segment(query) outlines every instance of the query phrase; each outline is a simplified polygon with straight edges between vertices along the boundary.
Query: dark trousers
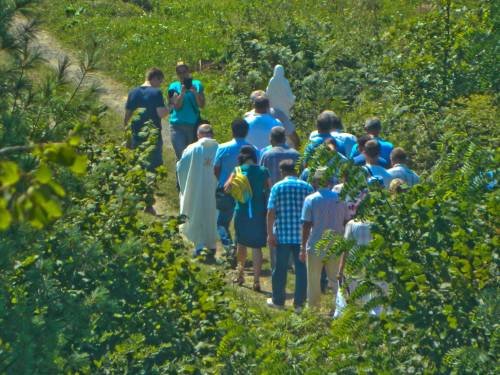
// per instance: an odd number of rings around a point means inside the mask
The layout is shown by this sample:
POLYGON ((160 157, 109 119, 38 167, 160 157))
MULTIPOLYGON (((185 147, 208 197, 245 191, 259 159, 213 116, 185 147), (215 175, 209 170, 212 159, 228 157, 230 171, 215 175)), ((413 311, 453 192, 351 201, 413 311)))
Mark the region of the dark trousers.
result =
POLYGON ((228 194, 224 193, 223 188, 218 188, 216 194, 216 206, 219 211, 217 221, 217 228, 219 236, 221 241, 224 246, 228 246, 232 245, 232 240, 229 228, 232 219, 234 214, 235 202, 232 196, 228 194))
POLYGON ((286 285, 289 260, 292 255, 295 263, 295 281, 294 304, 295 307, 303 306, 305 302, 307 293, 307 271, 305 263, 301 262, 299 258, 300 249, 300 245, 291 244, 278 244, 276 250, 276 263, 272 275, 272 295, 273 303, 280 306, 284 305, 286 296, 286 285))
MULTIPOLYGON (((156 168, 162 165, 163 163, 162 148, 163 150, 163 142, 161 134, 161 130, 157 138, 154 148, 148 156, 148 163, 147 170, 154 172, 156 168)), ((144 141, 138 134, 139 132, 132 131, 131 148, 136 148, 144 141)))

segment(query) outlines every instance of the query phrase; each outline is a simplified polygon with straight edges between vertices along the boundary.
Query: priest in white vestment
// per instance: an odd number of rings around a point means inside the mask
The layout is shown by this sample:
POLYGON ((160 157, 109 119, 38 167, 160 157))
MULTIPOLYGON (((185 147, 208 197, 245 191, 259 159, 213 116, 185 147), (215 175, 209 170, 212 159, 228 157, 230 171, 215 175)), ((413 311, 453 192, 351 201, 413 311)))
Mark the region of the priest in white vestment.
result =
POLYGON ((219 144, 213 139, 213 131, 211 125, 203 124, 198 129, 197 133, 198 141, 190 145, 184 150, 181 158, 177 163, 177 173, 180 190, 180 214, 186 216, 186 221, 181 227, 181 231, 195 246, 195 256, 200 255, 203 248, 207 248, 209 256, 214 258, 217 238, 216 207, 215 195, 217 184, 217 179, 214 174, 213 169, 215 155, 219 144))

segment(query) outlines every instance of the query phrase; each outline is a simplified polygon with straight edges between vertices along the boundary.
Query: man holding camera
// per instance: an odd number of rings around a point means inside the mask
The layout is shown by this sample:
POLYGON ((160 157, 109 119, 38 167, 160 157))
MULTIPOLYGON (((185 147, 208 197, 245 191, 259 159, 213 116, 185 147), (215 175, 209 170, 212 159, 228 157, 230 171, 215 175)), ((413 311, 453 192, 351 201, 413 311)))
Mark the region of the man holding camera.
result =
POLYGON ((180 160, 183 151, 187 146, 195 141, 197 128, 200 122, 200 109, 204 107, 205 103, 204 89, 200 81, 192 78, 188 66, 183 62, 178 62, 176 68, 176 73, 179 79, 171 83, 168 89, 168 93, 170 112, 170 136, 177 160, 180 160))

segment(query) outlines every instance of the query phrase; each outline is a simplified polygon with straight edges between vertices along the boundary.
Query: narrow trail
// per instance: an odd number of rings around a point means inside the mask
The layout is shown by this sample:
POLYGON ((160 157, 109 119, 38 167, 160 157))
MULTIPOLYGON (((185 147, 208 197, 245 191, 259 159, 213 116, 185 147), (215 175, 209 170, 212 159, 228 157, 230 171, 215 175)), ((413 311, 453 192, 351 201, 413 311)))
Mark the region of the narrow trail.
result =
MULTIPOLYGON (((67 76, 70 81, 78 82, 80 75, 80 70, 78 65, 79 57, 76 53, 63 46, 58 40, 45 30, 37 30, 32 43, 32 47, 38 49, 47 65, 56 70, 60 62, 66 55, 72 63, 67 70, 67 76)), ((100 94, 99 99, 113 112, 122 118, 124 114, 124 105, 127 99, 128 89, 125 85, 109 77, 102 72, 98 71, 92 73, 86 84, 95 83, 100 89, 100 94)), ((239 289, 258 299, 260 297, 263 303, 271 294, 271 275, 269 263, 265 260, 263 271, 261 277, 261 285, 262 291, 259 295, 251 290, 253 279, 252 273, 246 273, 244 287, 239 289)), ((161 215, 166 214, 176 215, 178 212, 173 212, 165 198, 161 196, 157 196, 155 206, 157 213, 161 215)), ((173 149, 170 141, 168 125, 168 121, 166 119, 162 121, 162 137, 168 154, 173 155, 173 149)), ((20 27, 28 21, 24 18, 19 16, 14 19, 13 27, 20 27)), ((167 169, 174 169, 174 158, 167 158, 167 169)), ((287 294, 287 305, 292 305, 292 294, 287 294)), ((268 258, 268 250, 263 248, 264 258, 268 258)), ((234 271, 230 271, 227 275, 229 280, 233 277, 234 271)), ((116 130, 120 131, 122 125, 117 123, 116 130)), ((218 255, 222 250, 219 243, 218 245, 218 255)))

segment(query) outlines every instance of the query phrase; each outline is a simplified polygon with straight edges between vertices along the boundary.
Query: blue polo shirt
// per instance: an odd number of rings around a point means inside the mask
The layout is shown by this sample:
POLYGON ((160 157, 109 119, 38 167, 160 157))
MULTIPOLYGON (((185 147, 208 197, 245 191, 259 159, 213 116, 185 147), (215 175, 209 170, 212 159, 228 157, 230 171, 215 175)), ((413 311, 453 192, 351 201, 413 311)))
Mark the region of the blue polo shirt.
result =
MULTIPOLYGON (((358 166, 363 166, 366 164, 366 160, 365 155, 361 153, 355 157, 353 159, 354 164, 358 166)), ((390 166, 386 159, 383 158, 379 156, 378 160, 378 164, 383 167, 385 168, 389 168, 390 166)))
POLYGON ((328 133, 324 133, 322 134, 318 134, 313 138, 310 141, 305 148, 304 153, 304 163, 308 164, 307 163, 307 162, 311 157, 316 149, 318 147, 322 144, 328 139, 332 139, 335 141, 337 149, 338 150, 342 147, 339 142, 339 141, 332 137, 332 135, 328 133))
POLYGON ((236 138, 230 141, 219 145, 216 154, 214 161, 214 165, 220 168, 219 187, 223 187, 230 175, 238 164, 238 160, 237 159, 241 148, 246 145, 252 145, 243 138, 236 138))
MULTIPOLYGON (((373 139, 378 141, 380 146, 380 156, 386 160, 390 160, 390 155, 394 147, 392 143, 383 139, 379 137, 374 137, 373 139)), ((358 144, 355 144, 352 149, 350 156, 351 160, 352 159, 361 153, 359 151, 358 148, 358 144)))
MULTIPOLYGON (((170 114, 169 121, 171 125, 198 125, 200 110, 196 101, 195 95, 191 91, 186 91, 183 101, 183 106, 179 109, 172 108, 170 114)), ((182 87, 181 81, 175 81, 170 84, 167 93, 170 98, 172 93, 176 93, 180 95, 182 87)), ((192 84, 198 93, 203 93, 204 89, 202 83, 198 80, 193 79, 192 84)))

